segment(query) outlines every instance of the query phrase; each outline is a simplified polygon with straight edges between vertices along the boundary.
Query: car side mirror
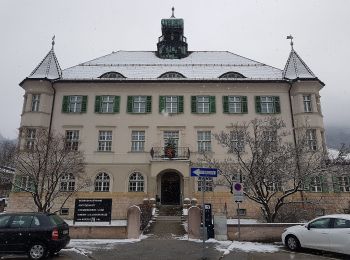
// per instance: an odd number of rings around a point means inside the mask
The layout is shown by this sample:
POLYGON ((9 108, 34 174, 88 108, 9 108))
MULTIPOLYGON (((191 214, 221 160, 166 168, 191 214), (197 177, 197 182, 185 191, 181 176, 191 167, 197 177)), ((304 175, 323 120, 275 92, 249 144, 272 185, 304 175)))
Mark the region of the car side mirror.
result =
POLYGON ((306 227, 309 231, 310 229, 310 224, 307 224, 306 227))

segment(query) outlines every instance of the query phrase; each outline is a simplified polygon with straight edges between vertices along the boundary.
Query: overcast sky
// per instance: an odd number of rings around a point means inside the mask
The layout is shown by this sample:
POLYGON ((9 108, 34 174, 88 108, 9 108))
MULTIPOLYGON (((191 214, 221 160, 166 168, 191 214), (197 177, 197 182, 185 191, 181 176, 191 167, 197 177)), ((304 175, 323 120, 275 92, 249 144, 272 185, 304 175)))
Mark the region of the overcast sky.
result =
POLYGON ((321 92, 321 101, 326 125, 350 126, 350 84, 348 78, 350 70, 350 34, 349 30, 350 20, 350 1, 346 0, 202 0, 151 0, 145 1, 93 0, 0 0, 0 72, 0 134, 9 138, 17 137, 24 92, 18 85, 38 64, 51 48, 51 37, 56 34, 55 52, 62 69, 120 50, 155 50, 157 39, 161 34, 160 19, 171 17, 171 7, 175 6, 175 16, 185 20, 185 35, 188 40, 189 50, 225 50, 283 69, 290 51, 290 46, 286 36, 290 34, 294 35, 295 49, 310 68, 326 85, 321 92))

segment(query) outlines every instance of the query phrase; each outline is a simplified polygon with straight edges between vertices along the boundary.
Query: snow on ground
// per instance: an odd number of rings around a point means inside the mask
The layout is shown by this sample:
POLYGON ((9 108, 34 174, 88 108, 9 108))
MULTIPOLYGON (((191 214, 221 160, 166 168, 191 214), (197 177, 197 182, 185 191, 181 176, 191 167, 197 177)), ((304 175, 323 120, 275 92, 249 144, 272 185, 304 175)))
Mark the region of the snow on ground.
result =
MULTIPOLYGON (((330 148, 328 148, 328 154, 330 158, 331 159, 335 159, 337 158, 339 154, 339 150, 334 149, 330 148)), ((350 153, 346 155, 344 159, 349 160, 350 160, 350 153)))
MULTIPOLYGON (((235 251, 237 250, 239 251, 250 252, 273 253, 279 251, 279 247, 277 245, 252 242, 227 241, 220 241, 213 239, 209 239, 205 241, 205 243, 215 243, 215 249, 221 252, 225 255, 229 254, 231 251, 235 251)), ((201 239, 189 239, 187 234, 181 237, 174 237, 175 239, 182 240, 187 240, 192 242, 201 243, 203 242, 201 239)))
POLYGON ((65 250, 69 251, 73 251, 84 255, 91 253, 92 252, 88 250, 100 249, 102 248, 106 249, 110 249, 114 247, 114 245, 119 244, 132 243, 139 242, 143 239, 145 239, 149 236, 143 235, 141 235, 139 239, 71 239, 70 242, 65 250))
POLYGON ((216 243, 216 247, 215 245, 216 250, 223 252, 225 256, 226 255, 233 251, 237 250, 247 252, 254 252, 269 253, 273 253, 279 251, 279 250, 278 246, 271 244, 267 244, 252 242, 227 241, 218 241, 214 239, 210 239, 205 242, 208 243, 216 243))

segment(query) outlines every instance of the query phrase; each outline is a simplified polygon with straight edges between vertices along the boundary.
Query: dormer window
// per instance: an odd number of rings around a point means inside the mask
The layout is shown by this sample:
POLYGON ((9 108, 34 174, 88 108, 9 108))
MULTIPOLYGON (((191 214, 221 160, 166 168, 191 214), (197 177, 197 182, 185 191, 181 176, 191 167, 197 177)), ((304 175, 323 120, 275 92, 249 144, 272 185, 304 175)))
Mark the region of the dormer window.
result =
POLYGON ((124 78, 126 77, 121 74, 117 72, 109 72, 105 73, 98 78, 111 78, 109 79, 118 78, 124 78))
POLYGON ((185 76, 180 73, 176 72, 167 72, 159 76, 159 78, 185 78, 185 76))
POLYGON ((241 74, 237 72, 228 72, 223 74, 218 78, 227 78, 225 79, 234 78, 247 78, 241 74))

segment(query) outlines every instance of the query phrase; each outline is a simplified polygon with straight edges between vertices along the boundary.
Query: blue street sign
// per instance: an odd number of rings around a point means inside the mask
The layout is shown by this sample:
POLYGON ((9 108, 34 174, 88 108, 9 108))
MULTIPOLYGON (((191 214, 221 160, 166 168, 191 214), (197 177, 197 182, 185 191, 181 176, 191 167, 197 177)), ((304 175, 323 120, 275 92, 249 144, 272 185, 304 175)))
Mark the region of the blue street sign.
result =
POLYGON ((191 176, 194 177, 217 177, 217 169, 215 168, 191 168, 191 176))

